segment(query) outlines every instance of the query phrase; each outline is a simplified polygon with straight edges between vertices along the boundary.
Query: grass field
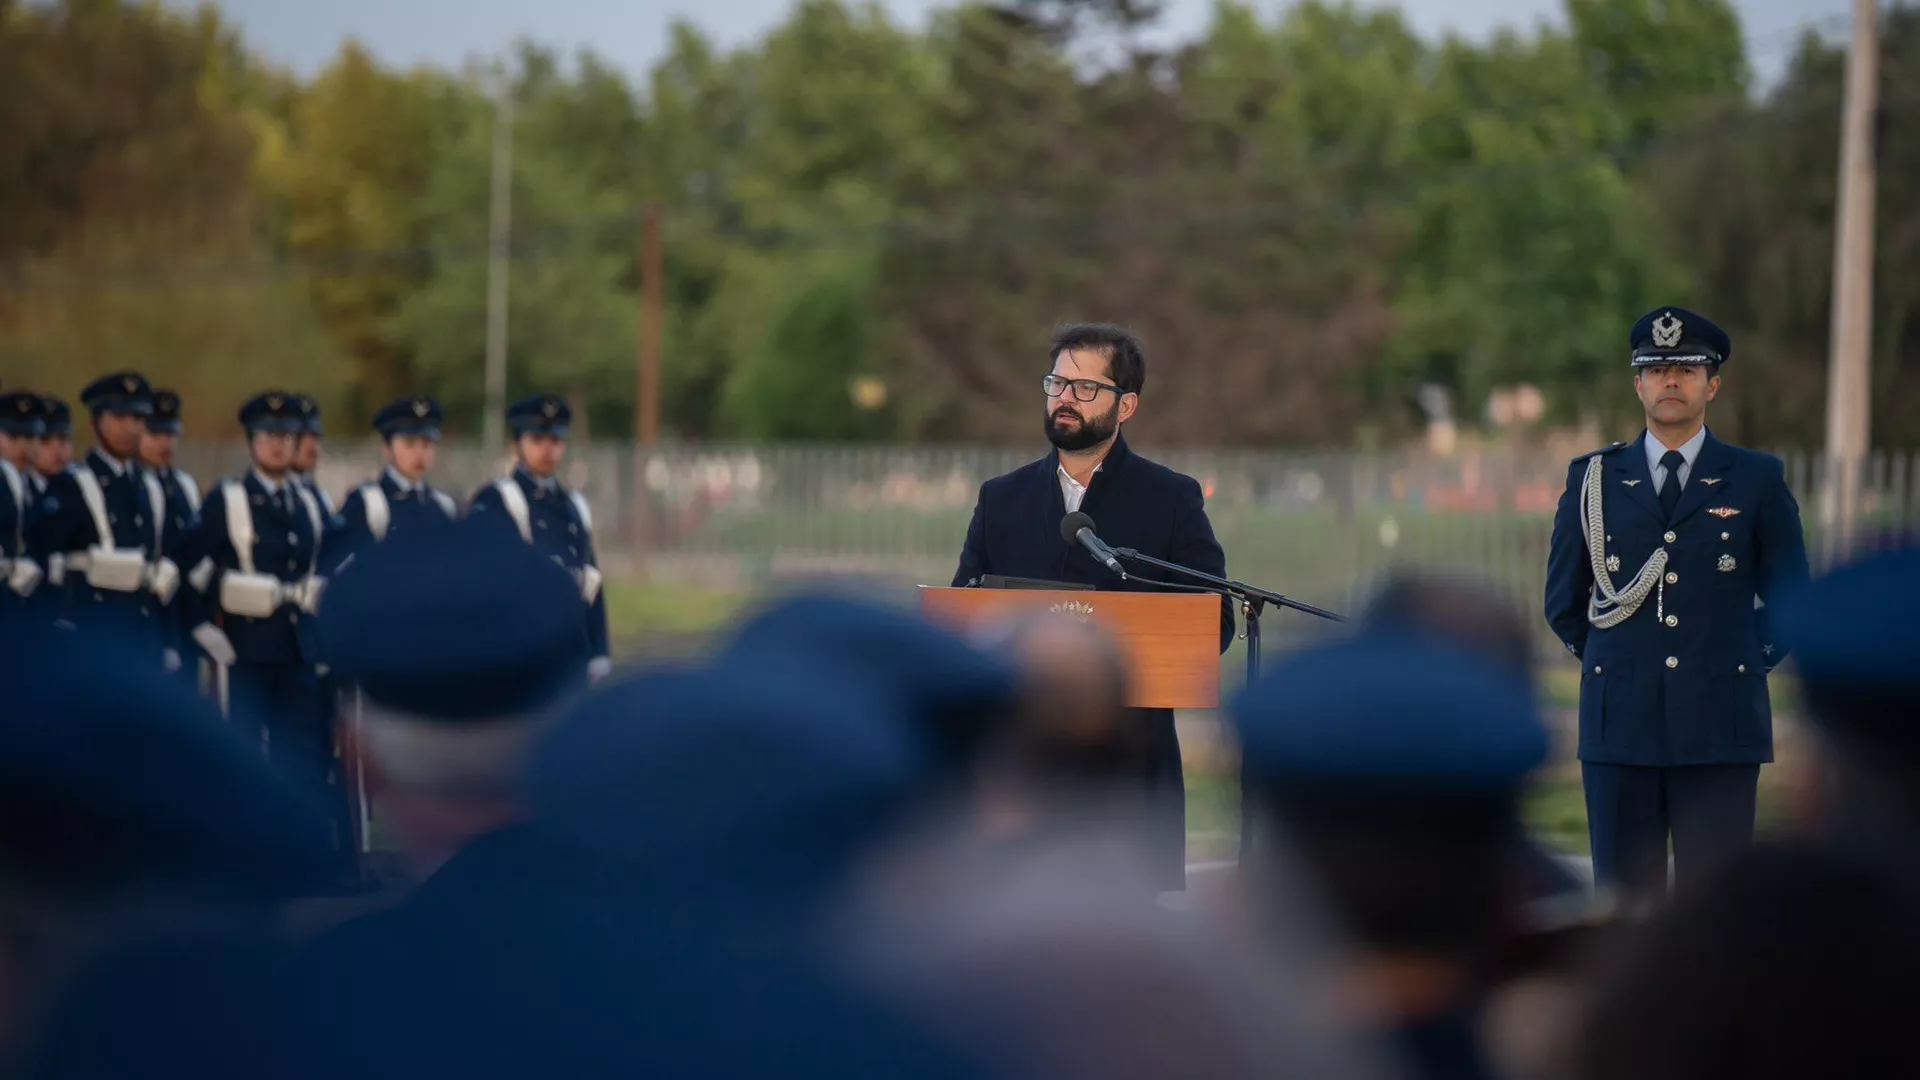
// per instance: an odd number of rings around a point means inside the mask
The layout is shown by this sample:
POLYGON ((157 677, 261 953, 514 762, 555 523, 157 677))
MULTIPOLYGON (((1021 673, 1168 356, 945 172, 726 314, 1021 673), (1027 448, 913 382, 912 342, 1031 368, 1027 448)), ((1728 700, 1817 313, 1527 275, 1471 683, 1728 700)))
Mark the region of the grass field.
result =
MULTIPOLYGON (((749 596, 674 583, 609 582, 606 587, 611 634, 619 660, 636 660, 651 656, 677 656, 698 650, 706 638, 721 630, 753 601, 749 596)), ((1187 819, 1190 860, 1201 861, 1232 858, 1237 850, 1239 831, 1239 796, 1237 779, 1211 763, 1197 767, 1190 763, 1187 778, 1187 819)), ((1526 799, 1525 814, 1530 831, 1543 842, 1570 854, 1587 854, 1586 810, 1577 765, 1563 760, 1543 772, 1526 799)), ((1541 668, 1541 687, 1547 707, 1560 712, 1578 708, 1579 668, 1556 657, 1541 668)), ((1777 766, 1764 770, 1760 795, 1761 828, 1779 820, 1785 802, 1783 773, 1777 766)), ((1772 681, 1776 715, 1797 713, 1797 693, 1790 679, 1777 677, 1772 681)), ((1241 681, 1241 646, 1238 642, 1223 661, 1223 681, 1231 687, 1241 681)), ((1791 740, 1782 738, 1781 759, 1791 757, 1791 740)))

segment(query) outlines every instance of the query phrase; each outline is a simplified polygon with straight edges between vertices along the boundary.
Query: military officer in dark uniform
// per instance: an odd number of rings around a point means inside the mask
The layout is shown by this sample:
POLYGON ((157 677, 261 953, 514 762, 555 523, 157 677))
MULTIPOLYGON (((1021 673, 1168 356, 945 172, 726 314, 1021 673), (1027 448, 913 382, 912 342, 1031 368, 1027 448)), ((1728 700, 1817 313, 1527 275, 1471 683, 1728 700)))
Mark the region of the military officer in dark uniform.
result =
POLYGON ((1752 840, 1759 766, 1773 757, 1771 710, 1766 677, 1788 650, 1764 608, 1805 583, 1809 575, 1799 511, 1778 459, 1721 442, 1704 425, 1732 347, 1727 334, 1706 318, 1679 308, 1658 308, 1639 319, 1629 335, 1635 385, 1647 422, 1641 437, 1574 459, 1555 519, 1547 571, 1544 614, 1554 631, 1582 665, 1578 752, 1582 764, 1596 879, 1641 899, 1664 894, 1669 835, 1678 879, 1683 884, 1752 840))
MULTIPOLYGON (((180 567, 192 568, 202 555, 193 549, 198 536, 201 492, 194 477, 173 465, 175 445, 182 427, 181 401, 177 392, 166 389, 155 389, 153 413, 146 418, 146 430, 141 434, 139 454, 142 465, 157 478, 166 496, 168 553, 180 567)), ((176 597, 167 607, 168 665, 190 683, 198 681, 198 652, 191 643, 192 621, 198 613, 189 595, 176 597)))
POLYGON ((42 429, 40 398, 30 391, 15 390, 0 393, 0 624, 24 613, 28 601, 40 582, 44 571, 26 550, 26 521, 37 494, 28 477, 34 445, 42 429))
POLYGON ((337 511, 332 499, 317 483, 316 472, 324 444, 324 427, 321 407, 313 396, 297 392, 293 397, 295 410, 301 421, 301 427, 295 443, 291 474, 293 481, 313 494, 330 521, 334 518, 337 511))
POLYGON ((270 757, 297 775, 314 781, 325 773, 331 746, 318 685, 313 620, 325 582, 317 573, 326 520, 317 498, 292 480, 293 447, 304 423, 292 395, 272 390, 244 403, 238 416, 248 438, 252 466, 244 477, 224 480, 209 493, 202 508, 199 547, 205 554, 189 575, 191 585, 206 601, 192 636, 216 665, 220 700, 233 722, 262 741, 270 757))
POLYGON ((410 396, 391 403, 377 413, 372 424, 381 436, 386 467, 379 478, 352 491, 341 506, 341 527, 330 541, 325 562, 338 570, 370 545, 382 541, 393 531, 452 523, 459 509, 452 497, 427 485, 426 476, 434 464, 444 412, 437 402, 426 396, 410 396))
POLYGON ((83 390, 82 399, 92 414, 96 444, 83 461, 48 479, 28 526, 30 554, 46 569, 51 592, 49 614, 58 629, 86 631, 111 630, 151 646, 155 662, 161 662, 166 640, 161 615, 180 585, 181 571, 165 550, 166 498, 158 479, 140 465, 137 454, 143 423, 152 410, 152 390, 144 376, 126 371, 100 379, 83 390))
POLYGON ((40 402, 42 422, 41 431, 33 450, 33 467, 29 475, 37 495, 45 492, 48 481, 66 470, 72 462, 72 415, 70 406, 64 400, 48 395, 42 395, 40 402))
POLYGON ((564 399, 554 394, 537 394, 514 403, 507 411, 506 420, 513 437, 517 463, 510 475, 480 489, 470 501, 470 513, 512 530, 573 573, 588 606, 584 631, 590 676, 597 681, 610 671, 606 607, 593 543, 591 510, 584 496, 566 489, 555 476, 565 454, 572 412, 564 399))

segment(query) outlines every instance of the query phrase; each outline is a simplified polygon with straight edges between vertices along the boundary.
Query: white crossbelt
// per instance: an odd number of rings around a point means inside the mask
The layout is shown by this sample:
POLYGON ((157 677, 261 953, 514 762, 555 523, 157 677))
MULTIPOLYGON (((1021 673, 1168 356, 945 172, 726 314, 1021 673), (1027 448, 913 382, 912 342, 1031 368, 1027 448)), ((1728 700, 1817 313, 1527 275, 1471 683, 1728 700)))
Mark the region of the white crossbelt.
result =
POLYGON ((307 575, 295 581, 286 581, 276 576, 256 572, 253 557, 256 536, 246 492, 242 484, 231 480, 222 483, 227 529, 239 566, 238 572, 229 572, 221 576, 219 599, 221 609, 231 614, 251 618, 267 618, 284 606, 293 605, 310 614, 317 613, 326 580, 316 575, 322 528, 318 507, 311 493, 295 486, 292 491, 305 507, 314 531, 314 544, 307 575))
POLYGON ((1606 535, 1602 510, 1603 505, 1601 455, 1590 457, 1582 488, 1580 509, 1594 580, 1588 611, 1589 622, 1596 628, 1606 629, 1625 621, 1637 612, 1650 594, 1657 592, 1657 616, 1663 613, 1664 589, 1663 575, 1670 556, 1665 547, 1656 549, 1627 587, 1616 591, 1612 577, 1605 564, 1606 535))
POLYGON ((181 573, 173 561, 160 554, 165 518, 165 499, 153 477, 144 477, 150 512, 154 516, 155 536, 152 559, 143 548, 120 548, 113 546, 114 537, 105 507, 104 492, 92 470, 82 464, 69 467, 93 522, 99 543, 85 551, 67 553, 59 557, 60 566, 50 569, 49 578, 61 581, 68 570, 83 575, 92 588, 124 593, 148 590, 163 604, 169 602, 179 583, 181 573))

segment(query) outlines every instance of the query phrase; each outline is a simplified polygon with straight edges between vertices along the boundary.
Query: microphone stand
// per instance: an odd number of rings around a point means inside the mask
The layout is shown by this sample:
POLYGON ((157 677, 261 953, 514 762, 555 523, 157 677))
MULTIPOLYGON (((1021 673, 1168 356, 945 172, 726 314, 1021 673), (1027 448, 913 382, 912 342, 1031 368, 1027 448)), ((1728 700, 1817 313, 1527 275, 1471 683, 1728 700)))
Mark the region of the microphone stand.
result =
MULTIPOLYGON (((1111 549, 1117 558, 1153 567, 1204 583, 1203 591, 1215 592, 1238 602, 1243 618, 1247 645, 1246 680, 1249 685, 1258 677, 1260 649, 1260 616, 1265 605, 1289 608, 1333 622, 1344 623, 1349 620, 1340 614, 1292 599, 1279 593, 1223 578, 1139 553, 1132 548, 1116 547, 1111 549)), ((1241 824, 1240 857, 1243 865, 1248 852, 1251 834, 1251 818, 1245 783, 1245 769, 1243 764, 1241 780, 1241 824)), ((1195 586, 1175 585, 1189 590, 1195 586)))

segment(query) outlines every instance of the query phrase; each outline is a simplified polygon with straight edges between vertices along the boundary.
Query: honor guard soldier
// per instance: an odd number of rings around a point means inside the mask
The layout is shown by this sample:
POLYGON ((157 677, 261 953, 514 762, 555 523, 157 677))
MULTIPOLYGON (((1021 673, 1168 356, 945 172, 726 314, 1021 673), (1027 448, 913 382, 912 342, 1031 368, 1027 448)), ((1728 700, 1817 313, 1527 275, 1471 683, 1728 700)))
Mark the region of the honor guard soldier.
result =
POLYGON ((305 425, 292 395, 275 391, 258 395, 243 404, 238 416, 248 438, 252 467, 243 478, 224 480, 209 493, 202 509, 199 548, 205 554, 189 574, 190 584, 206 601, 192 637, 216 666, 215 685, 222 708, 242 730, 264 742, 270 757, 307 779, 324 775, 331 746, 324 728, 312 615, 317 612, 324 580, 317 575, 326 516, 313 494, 293 481, 291 470, 295 441, 305 425))
POLYGON ((341 509, 341 528, 329 544, 326 563, 338 571, 369 545, 384 540, 391 531, 450 523, 457 518, 458 508, 452 497, 429 486, 424 478, 434 465, 443 417, 442 407, 430 397, 412 396, 390 403, 376 414, 372 423, 382 438, 386 467, 379 478, 350 492, 341 509))
POLYGON ((293 395, 294 406, 302 423, 295 444, 291 475, 294 482, 312 492, 330 521, 335 517, 336 509, 331 498, 317 483, 315 476, 324 443, 324 428, 321 409, 318 403, 310 394, 298 393, 293 395))
MULTIPOLYGON (((195 478, 173 465, 176 443, 182 427, 181 400, 177 392, 166 389, 155 389, 153 411, 140 438, 140 461, 158 479, 166 496, 167 510, 166 536, 169 554, 178 565, 189 568, 196 566, 203 553, 195 549, 199 533, 199 513, 202 495, 195 478)), ((170 666, 182 672, 185 678, 192 682, 198 679, 198 651, 192 648, 190 634, 198 612, 193 604, 178 598, 168 608, 170 666)))
POLYGON ((573 573, 588 606, 585 629, 590 659, 589 672, 596 681, 610 671, 606 609, 592 539, 592 517, 586 498, 561 486, 556 475, 566 450, 572 411, 558 395, 537 394, 511 405, 505 417, 513 437, 517 463, 511 474, 479 490, 471 500, 470 512, 498 522, 499 527, 510 528, 573 573))
POLYGON ((40 397, 29 391, 17 390, 0 393, 0 622, 22 614, 27 600, 40 583, 44 571, 27 552, 27 519, 38 495, 27 475, 33 472, 31 458, 43 424, 40 397))
POLYGON ((34 447, 33 468, 30 474, 36 493, 44 493, 50 480, 66 470, 72 462, 72 416, 70 406, 63 400, 50 396, 43 395, 40 400, 42 429, 34 447))
POLYGON ((1647 426, 1640 438, 1574 458, 1555 518, 1547 569, 1544 612, 1554 632, 1582 665, 1578 739, 1596 878, 1635 900, 1665 895, 1669 834, 1677 879, 1683 884, 1752 840, 1759 766, 1774 757, 1767 676, 1788 651, 1765 608, 1806 582, 1809 576, 1799 511, 1779 459, 1718 441, 1704 424, 1732 346, 1727 334, 1703 316, 1678 308, 1660 308, 1642 317, 1630 332, 1631 363, 1647 426))
MULTIPOLYGON (((162 613, 180 583, 181 570, 165 549, 166 497, 158 479, 138 464, 139 438, 152 407, 152 388, 139 373, 125 372, 99 379, 84 390, 81 399, 91 412, 96 444, 84 460, 49 478, 28 527, 30 552, 46 570, 47 584, 56 588, 48 611, 57 628, 86 631, 112 629, 151 645, 157 663, 165 646, 162 613)), ((53 436, 42 436, 42 451, 53 436)))

